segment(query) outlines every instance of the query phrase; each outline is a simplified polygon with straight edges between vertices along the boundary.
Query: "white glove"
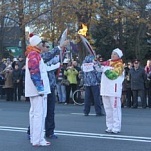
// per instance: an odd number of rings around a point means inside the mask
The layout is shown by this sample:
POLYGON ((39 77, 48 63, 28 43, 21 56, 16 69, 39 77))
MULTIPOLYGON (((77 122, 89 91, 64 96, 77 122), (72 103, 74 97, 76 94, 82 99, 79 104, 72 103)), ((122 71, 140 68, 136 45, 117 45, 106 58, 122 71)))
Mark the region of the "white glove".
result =
POLYGON ((59 62, 55 64, 52 64, 51 66, 47 66, 46 64, 46 69, 47 71, 51 71, 59 68, 60 66, 60 62, 59 62))

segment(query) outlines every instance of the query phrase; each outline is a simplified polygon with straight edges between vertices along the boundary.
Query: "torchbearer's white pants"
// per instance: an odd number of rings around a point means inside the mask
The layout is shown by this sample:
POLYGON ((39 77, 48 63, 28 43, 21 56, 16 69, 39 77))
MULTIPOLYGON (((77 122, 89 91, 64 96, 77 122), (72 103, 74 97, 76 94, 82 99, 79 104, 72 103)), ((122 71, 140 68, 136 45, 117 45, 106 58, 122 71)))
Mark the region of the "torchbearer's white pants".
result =
POLYGON ((42 96, 37 96, 33 97, 30 97, 30 103, 31 105, 29 113, 30 125, 30 138, 31 138, 30 140, 33 145, 40 144, 40 142, 41 142, 45 141, 44 136, 44 132, 45 120, 47 109, 47 98, 46 96, 40 97, 42 96))
POLYGON ((106 124, 107 128, 113 131, 119 131, 120 133, 121 129, 121 98, 119 97, 103 96, 102 97, 103 103, 106 114, 106 124))

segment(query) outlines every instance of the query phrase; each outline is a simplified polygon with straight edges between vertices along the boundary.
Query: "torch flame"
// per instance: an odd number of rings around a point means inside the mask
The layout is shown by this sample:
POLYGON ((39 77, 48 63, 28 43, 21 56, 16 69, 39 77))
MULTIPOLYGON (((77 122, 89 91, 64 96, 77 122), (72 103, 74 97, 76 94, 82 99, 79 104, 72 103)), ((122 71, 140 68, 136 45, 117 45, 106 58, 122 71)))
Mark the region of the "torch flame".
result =
POLYGON ((86 36, 87 31, 88 29, 86 25, 82 24, 82 30, 81 28, 78 32, 78 34, 85 36, 86 36))

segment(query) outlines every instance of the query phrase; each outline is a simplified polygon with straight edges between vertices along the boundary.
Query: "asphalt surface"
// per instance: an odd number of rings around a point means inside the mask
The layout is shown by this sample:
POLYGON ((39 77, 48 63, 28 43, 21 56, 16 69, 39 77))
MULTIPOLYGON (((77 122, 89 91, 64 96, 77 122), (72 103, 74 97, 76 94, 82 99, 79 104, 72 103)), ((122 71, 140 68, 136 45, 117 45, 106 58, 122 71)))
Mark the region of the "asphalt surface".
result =
POLYGON ((8 102, 1 100, 0 103, 0 151, 151 151, 151 109, 147 108, 148 109, 130 109, 126 108, 122 109, 122 132, 116 135, 110 134, 105 133, 106 126, 105 125, 105 116, 101 117, 95 117, 94 107, 92 105, 90 116, 83 116, 83 106, 56 104, 56 134, 58 135, 58 139, 54 140, 49 140, 52 144, 48 147, 32 147, 32 146, 27 138, 26 132, 29 122, 28 118, 30 105, 29 102, 8 102))

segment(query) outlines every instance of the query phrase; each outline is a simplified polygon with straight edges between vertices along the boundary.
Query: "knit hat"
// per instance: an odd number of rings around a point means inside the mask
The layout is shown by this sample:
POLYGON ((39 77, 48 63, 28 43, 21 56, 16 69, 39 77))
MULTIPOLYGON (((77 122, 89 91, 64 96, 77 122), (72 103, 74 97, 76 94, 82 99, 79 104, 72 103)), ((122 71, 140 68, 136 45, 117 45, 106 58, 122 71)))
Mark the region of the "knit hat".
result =
POLYGON ((40 37, 37 35, 32 35, 34 36, 30 37, 29 41, 31 46, 36 46, 42 41, 40 37))
POLYGON ((118 55, 120 59, 123 55, 122 49, 121 51, 119 48, 117 48, 113 50, 114 53, 115 51, 118 55))

